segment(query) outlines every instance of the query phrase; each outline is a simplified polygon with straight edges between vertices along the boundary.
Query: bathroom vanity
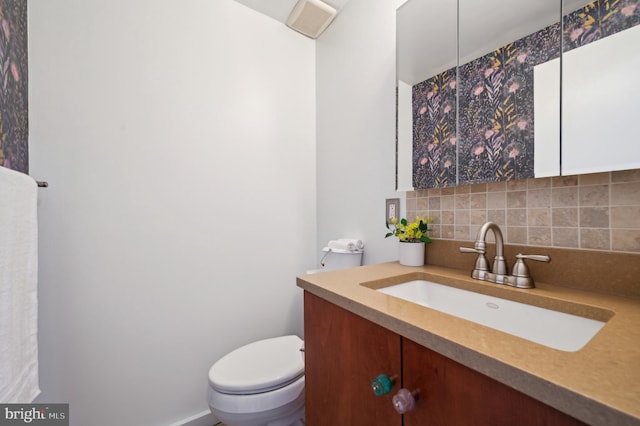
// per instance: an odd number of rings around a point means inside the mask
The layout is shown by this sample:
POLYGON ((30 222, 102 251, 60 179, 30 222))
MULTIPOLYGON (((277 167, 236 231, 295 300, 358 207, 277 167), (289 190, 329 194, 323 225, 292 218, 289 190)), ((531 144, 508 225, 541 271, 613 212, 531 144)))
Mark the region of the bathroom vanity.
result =
POLYGON ((421 424, 562 425, 632 425, 640 423, 640 300, 594 293, 540 283, 533 289, 522 290, 471 279, 465 271, 434 266, 404 267, 394 262, 299 277, 297 282, 305 291, 306 416, 308 425, 337 424, 354 424, 417 425, 421 424), (376 290, 415 279, 424 279, 457 288, 604 321, 605 325, 582 349, 572 352, 555 349, 382 293, 376 290), (403 387, 417 395, 415 408, 401 416, 396 412, 391 398, 403 387), (395 380, 389 393, 377 397, 372 390, 370 381, 383 373, 395 380))

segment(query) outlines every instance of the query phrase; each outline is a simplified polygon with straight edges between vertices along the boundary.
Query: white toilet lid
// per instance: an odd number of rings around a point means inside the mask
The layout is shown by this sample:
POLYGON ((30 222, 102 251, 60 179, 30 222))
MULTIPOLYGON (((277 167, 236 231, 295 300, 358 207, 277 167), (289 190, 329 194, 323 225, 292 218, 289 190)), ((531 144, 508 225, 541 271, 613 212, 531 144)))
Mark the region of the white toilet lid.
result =
POLYGON ((222 393, 239 394, 251 394, 280 388, 296 380, 304 374, 304 363, 303 342, 298 336, 292 335, 262 340, 241 347, 224 356, 213 365, 209 372, 209 380, 213 388, 222 393))

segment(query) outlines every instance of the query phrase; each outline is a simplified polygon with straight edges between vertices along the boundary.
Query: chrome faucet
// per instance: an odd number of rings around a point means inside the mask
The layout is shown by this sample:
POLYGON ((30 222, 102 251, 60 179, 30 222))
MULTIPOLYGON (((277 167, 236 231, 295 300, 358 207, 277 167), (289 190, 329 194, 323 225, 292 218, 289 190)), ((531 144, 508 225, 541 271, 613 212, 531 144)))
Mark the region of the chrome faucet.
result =
POLYGON ((459 248, 461 252, 478 254, 471 277, 480 280, 493 282, 499 284, 504 284, 519 288, 534 288, 535 286, 524 259, 529 259, 538 261, 549 262, 550 260, 549 256, 541 255, 527 255, 519 254, 515 257, 518 259, 514 265, 512 276, 508 274, 507 264, 504 257, 504 242, 502 233, 498 225, 493 222, 486 222, 479 230, 475 243, 474 248, 464 247, 459 248), (489 230, 493 232, 496 242, 496 254, 494 259, 492 269, 489 268, 489 263, 486 257, 486 247, 487 249, 486 237, 489 230))

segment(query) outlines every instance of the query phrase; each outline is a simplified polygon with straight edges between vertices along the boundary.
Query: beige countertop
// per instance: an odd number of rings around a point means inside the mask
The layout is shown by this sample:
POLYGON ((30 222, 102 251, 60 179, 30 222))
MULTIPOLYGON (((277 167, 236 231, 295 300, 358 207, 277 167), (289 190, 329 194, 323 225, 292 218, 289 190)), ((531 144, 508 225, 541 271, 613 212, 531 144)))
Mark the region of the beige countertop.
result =
POLYGON ((473 280, 463 271, 433 266, 408 267, 393 262, 301 276, 296 279, 299 287, 495 379, 587 423, 594 425, 640 425, 640 300, 593 293, 536 282, 536 288, 524 290, 473 280), (431 309, 378 292, 373 289, 415 279, 423 279, 494 296, 606 321, 606 325, 578 352, 566 352, 554 349, 431 309))

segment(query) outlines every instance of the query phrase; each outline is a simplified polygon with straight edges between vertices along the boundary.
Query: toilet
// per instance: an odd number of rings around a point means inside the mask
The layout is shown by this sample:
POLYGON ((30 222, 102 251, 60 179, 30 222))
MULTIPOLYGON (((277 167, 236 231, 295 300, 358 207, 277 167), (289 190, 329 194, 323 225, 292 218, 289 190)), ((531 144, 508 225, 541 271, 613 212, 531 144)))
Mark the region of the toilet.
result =
POLYGON ((228 426, 281 426, 304 425, 304 362, 303 341, 298 336, 290 335, 257 341, 241 347, 229 353, 216 362, 209 370, 209 406, 215 417, 228 426))
MULTIPOLYGON (((209 371, 209 382, 208 397, 209 407, 216 418, 227 426, 304 426, 304 341, 297 336, 289 335, 253 342, 232 351, 215 362, 209 371)), ((345 250, 338 248, 325 248, 321 269, 307 272, 311 273, 360 266, 362 257, 362 248, 355 250, 345 250)))
POLYGON ((363 253, 364 245, 361 240, 345 238, 335 240, 330 240, 322 250, 323 254, 320 263, 322 268, 307 271, 308 274, 326 271, 356 267, 361 265, 363 253))

